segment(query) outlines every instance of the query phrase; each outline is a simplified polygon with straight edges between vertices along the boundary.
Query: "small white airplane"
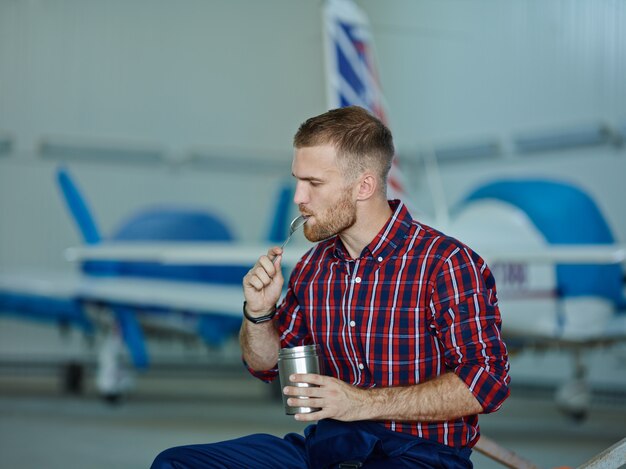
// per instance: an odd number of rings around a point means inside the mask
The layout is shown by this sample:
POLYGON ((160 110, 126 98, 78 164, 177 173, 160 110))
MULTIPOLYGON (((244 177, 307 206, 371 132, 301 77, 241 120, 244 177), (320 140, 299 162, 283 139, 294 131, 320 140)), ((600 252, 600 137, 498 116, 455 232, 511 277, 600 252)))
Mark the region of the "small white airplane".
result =
POLYGON ((477 188, 462 200, 450 224, 448 231, 476 249, 487 261, 496 279, 504 334, 510 352, 529 347, 535 349, 558 349, 570 351, 574 360, 572 377, 558 388, 555 398, 560 410, 576 420, 585 419, 591 403, 591 389, 587 380, 588 372, 583 355, 584 351, 626 341, 626 301, 624 295, 624 272, 622 266, 626 260, 626 247, 616 243, 603 216, 590 196, 577 187, 559 181, 518 179, 493 181, 477 188))
MULTIPOLYGON (((145 336, 154 334, 160 337, 200 337, 208 346, 218 347, 236 335, 241 323, 242 292, 241 281, 251 265, 250 261, 272 245, 279 244, 287 233, 291 190, 287 187, 279 188, 275 213, 269 230, 267 243, 249 247, 244 256, 226 221, 207 211, 178 206, 149 207, 131 215, 108 239, 102 235, 86 200, 67 168, 57 169, 56 178, 63 199, 85 243, 84 248, 68 249, 68 260, 81 260, 74 275, 40 272, 0 273, 0 311, 28 319, 44 320, 67 327, 77 327, 90 336, 102 330, 107 335, 98 355, 97 385, 102 395, 115 402, 130 385, 129 375, 121 366, 122 350, 124 344, 135 369, 144 370, 150 365, 145 336), (211 258, 205 262, 198 252, 211 252, 211 258), (89 260, 83 252, 102 252, 89 260), (176 250, 173 260, 168 258, 170 249, 176 250)), ((286 264, 297 260, 292 251, 284 256, 286 264)))
MULTIPOLYGON (((574 377, 560 389, 556 399, 562 409, 575 418, 583 418, 589 408, 590 394, 580 350, 626 340, 626 304, 623 291, 623 269, 626 247, 617 243, 592 198, 578 188, 559 181, 518 179, 488 182, 470 193, 448 214, 442 199, 436 199, 439 215, 433 225, 468 244, 486 259, 496 278, 505 338, 510 347, 567 347, 577 359, 574 377), (586 219, 584 230, 578 222, 586 219)), ((290 187, 281 188, 269 243, 252 246, 235 242, 224 221, 210 214, 187 213, 183 210, 150 210, 136 215, 112 237, 104 240, 68 171, 61 169, 58 177, 67 205, 81 229, 86 245, 67 249, 67 258, 80 266, 81 273, 65 284, 61 294, 60 318, 91 330, 104 324, 111 333, 100 359, 99 386, 102 393, 115 399, 126 389, 119 369, 120 345, 123 340, 136 367, 141 370, 149 364, 144 335, 156 330, 202 336, 207 343, 217 345, 237 332, 241 319, 241 278, 262 252, 285 239, 290 218, 290 187), (195 232, 191 227, 199 224, 205 227, 195 232)), ((325 6, 325 33, 329 80, 329 108, 354 104, 364 106, 384 119, 382 96, 375 70, 367 17, 349 0, 331 0, 325 6)), ((390 180, 391 196, 406 199, 398 166, 393 166, 390 180)), ((48 298, 56 283, 39 282, 45 291, 37 295, 31 287, 22 288, 22 298, 48 298)), ((307 247, 293 243, 285 252, 284 263, 293 265, 307 247)), ((20 291, 18 284, 0 280, 0 297, 20 291)))

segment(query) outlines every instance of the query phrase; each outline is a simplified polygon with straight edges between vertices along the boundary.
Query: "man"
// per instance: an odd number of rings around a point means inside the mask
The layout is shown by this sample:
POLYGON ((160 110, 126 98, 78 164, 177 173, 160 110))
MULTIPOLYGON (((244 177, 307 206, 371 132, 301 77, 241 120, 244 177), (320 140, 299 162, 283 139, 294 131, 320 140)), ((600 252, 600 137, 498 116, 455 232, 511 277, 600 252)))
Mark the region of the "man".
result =
POLYGON ((239 332, 243 357, 252 374, 267 381, 276 377, 279 348, 314 343, 321 346, 325 375, 292 375, 292 381, 312 384, 317 387, 285 387, 289 405, 321 408, 318 412, 294 415, 298 421, 319 421, 306 428, 304 436, 291 434, 282 439, 268 435, 255 435, 221 443, 174 448, 159 455, 153 467, 373 467, 442 467, 451 468, 472 467, 469 456, 479 434, 477 414, 497 410, 508 396, 508 361, 506 348, 500 337, 500 320, 494 278, 483 260, 465 245, 413 220, 402 202, 386 200, 386 180, 394 152, 391 133, 379 120, 357 106, 328 111, 303 123, 295 135, 292 171, 297 182, 294 200, 307 220, 303 230, 308 240, 319 243, 303 256, 292 272, 284 301, 276 308, 284 281, 281 271, 281 248, 271 248, 243 278, 245 319, 239 332))

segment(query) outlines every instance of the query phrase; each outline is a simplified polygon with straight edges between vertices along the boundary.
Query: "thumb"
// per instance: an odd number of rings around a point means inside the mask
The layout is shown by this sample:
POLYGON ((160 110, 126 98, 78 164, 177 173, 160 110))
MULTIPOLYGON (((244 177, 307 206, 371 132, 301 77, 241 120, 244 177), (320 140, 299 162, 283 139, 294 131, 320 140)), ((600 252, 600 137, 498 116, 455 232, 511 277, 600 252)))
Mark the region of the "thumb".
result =
POLYGON ((282 257, 283 259, 282 252, 280 254, 276 255, 273 261, 276 271, 275 279, 280 281, 281 282, 283 281, 282 264, 282 257))

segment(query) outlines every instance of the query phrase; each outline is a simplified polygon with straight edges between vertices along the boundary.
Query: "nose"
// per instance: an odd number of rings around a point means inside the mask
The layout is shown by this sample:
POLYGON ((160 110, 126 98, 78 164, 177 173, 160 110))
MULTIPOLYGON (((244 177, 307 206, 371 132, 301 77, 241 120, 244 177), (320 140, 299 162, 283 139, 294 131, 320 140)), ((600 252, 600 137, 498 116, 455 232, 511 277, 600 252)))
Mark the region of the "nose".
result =
POLYGON ((297 181, 294 196, 294 203, 297 205, 305 204, 308 203, 309 199, 308 191, 306 185, 304 181, 297 181))

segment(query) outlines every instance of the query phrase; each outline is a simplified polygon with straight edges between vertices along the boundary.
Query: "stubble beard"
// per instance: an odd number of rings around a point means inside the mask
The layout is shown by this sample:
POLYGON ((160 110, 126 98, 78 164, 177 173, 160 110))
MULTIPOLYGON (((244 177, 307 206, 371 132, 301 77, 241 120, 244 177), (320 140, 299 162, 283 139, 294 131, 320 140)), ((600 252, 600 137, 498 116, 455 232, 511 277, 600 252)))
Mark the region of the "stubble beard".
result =
POLYGON ((338 202, 327 210, 325 214, 319 215, 315 215, 316 221, 315 225, 304 224, 304 234, 307 239, 312 242, 317 242, 332 237, 353 226, 356 222, 356 203, 351 200, 351 190, 345 189, 341 198, 338 202))

